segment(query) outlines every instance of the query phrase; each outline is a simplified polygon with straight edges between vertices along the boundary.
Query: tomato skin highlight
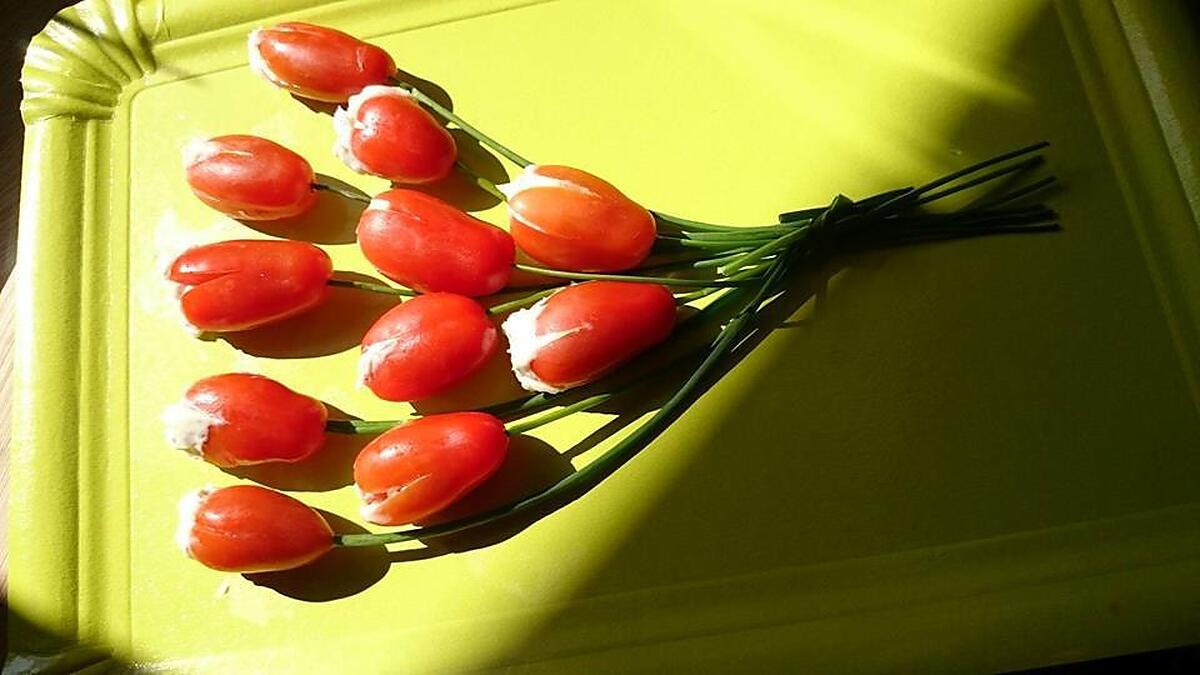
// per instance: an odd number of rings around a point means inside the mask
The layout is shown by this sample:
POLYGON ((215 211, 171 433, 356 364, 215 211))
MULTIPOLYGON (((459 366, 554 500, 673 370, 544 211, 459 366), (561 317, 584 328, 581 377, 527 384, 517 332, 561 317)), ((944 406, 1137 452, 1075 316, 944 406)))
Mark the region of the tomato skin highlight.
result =
POLYGON ((504 323, 503 327, 509 342, 514 372, 526 389, 553 393, 593 381, 666 339, 674 329, 677 313, 675 299, 667 288, 659 285, 629 282, 589 281, 567 287, 532 307, 513 314, 504 323))
POLYGON ((447 507, 491 476, 501 465, 506 455, 509 439, 502 422, 492 415, 476 412, 460 412, 427 416, 395 427, 376 438, 359 453, 354 465, 355 484, 364 500, 362 515, 367 521, 383 525, 400 525, 417 522, 447 507))
POLYGON ((616 272, 634 268, 648 256, 657 235, 653 215, 610 184, 591 174, 567 166, 531 165, 512 182, 498 187, 506 194, 510 217, 510 231, 519 249, 540 263, 558 269, 585 272, 616 272))
POLYGON ((382 49, 334 29, 301 22, 287 22, 252 31, 247 41, 251 68, 274 84, 298 96, 313 100, 341 103, 367 86, 384 84, 397 73, 397 68, 389 54, 382 49))
POLYGON ((188 437, 186 428, 183 433, 169 429, 169 437, 175 446, 195 453, 216 466, 226 468, 271 462, 296 462, 311 456, 324 445, 327 410, 322 402, 294 391, 268 377, 244 373, 227 373, 203 378, 192 385, 185 394, 184 400, 169 409, 167 418, 201 421, 205 426, 201 434, 188 437))
POLYGON ((306 242, 273 240, 229 240, 188 249, 174 260, 167 273, 168 280, 184 286, 179 302, 185 319, 196 330, 210 332, 231 332, 249 329, 299 314, 319 304, 326 296, 333 269, 331 260, 324 251, 306 242))
POLYGON ((203 490, 184 498, 180 505, 180 522, 177 541, 189 557, 212 569, 240 573, 255 573, 291 569, 312 562, 333 547, 333 530, 319 513, 296 499, 270 489, 252 485, 238 485, 212 490, 203 490))
POLYGON ((270 140, 250 135, 227 135, 192 142, 183 150, 186 179, 194 194, 205 203, 216 210, 242 220, 273 220, 297 216, 309 210, 315 204, 316 196, 313 186, 315 176, 310 164, 297 153, 270 140))
POLYGON ((476 218, 435 197, 413 190, 393 189, 375 197, 361 215, 357 229, 357 239, 364 256, 385 276, 405 286, 423 292, 448 292, 474 297, 490 295, 504 288, 512 274, 515 257, 515 245, 510 235, 503 230, 476 218))
POLYGON ((334 115, 335 141, 334 152, 350 168, 357 172, 381 177, 397 183, 418 184, 433 182, 449 175, 457 158, 457 149, 453 135, 403 89, 395 87, 372 86, 351 97, 346 108, 339 108, 334 115))
POLYGON ((359 381, 382 399, 393 401, 417 401, 442 393, 477 372, 497 349, 498 331, 480 304, 466 297, 447 293, 431 293, 415 297, 388 311, 369 329, 362 341, 362 352, 359 363, 359 381))

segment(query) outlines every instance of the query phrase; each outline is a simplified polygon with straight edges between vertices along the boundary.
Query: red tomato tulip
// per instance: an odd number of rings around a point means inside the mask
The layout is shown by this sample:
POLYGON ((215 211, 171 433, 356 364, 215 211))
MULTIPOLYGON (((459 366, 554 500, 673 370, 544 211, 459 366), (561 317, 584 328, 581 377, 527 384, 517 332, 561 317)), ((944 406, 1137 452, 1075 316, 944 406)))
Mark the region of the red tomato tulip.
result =
POLYGON ((371 86, 349 99, 348 108, 338 108, 334 117, 336 140, 334 151, 346 165, 356 172, 378 176, 398 183, 419 184, 435 181, 448 175, 453 168, 457 155, 456 143, 450 133, 403 89, 394 87, 371 86))
POLYGON ((249 61, 252 69, 274 84, 304 98, 329 102, 342 102, 369 85, 385 84, 396 72, 396 67, 391 57, 383 50, 337 30, 300 22, 289 22, 251 31, 248 40, 249 61))
POLYGON ((513 270, 515 247, 511 236, 503 230, 473 217, 435 197, 414 190, 396 189, 377 195, 362 214, 357 229, 358 242, 366 258, 386 276, 408 287, 424 292, 447 292, 470 296, 483 296, 495 293, 506 285, 513 270))
POLYGON ((263 138, 247 135, 227 135, 190 143, 184 150, 184 164, 187 180, 194 194, 212 208, 241 220, 270 220, 296 216, 308 210, 315 202, 314 171, 304 158, 283 146, 263 138))
POLYGON ((432 293, 415 297, 388 311, 368 331, 362 341, 362 354, 359 361, 359 381, 381 398, 393 401, 416 401, 441 393, 475 373, 495 351, 498 341, 497 329, 479 304, 464 296, 446 293, 432 293))
POLYGON ((501 421, 488 413, 460 412, 425 417, 397 426, 381 435, 361 451, 354 463, 354 480, 364 503, 361 509, 362 518, 370 522, 383 525, 399 525, 416 522, 447 507, 481 483, 498 469, 506 454, 509 439, 501 421))
POLYGON ((332 275, 332 262, 322 250, 305 242, 271 240, 232 240, 190 248, 173 261, 167 273, 167 279, 183 286, 179 300, 185 319, 196 331, 219 332, 240 331, 280 320, 303 312, 320 303, 327 293, 327 283, 332 275))
POLYGON ((201 379, 189 388, 183 400, 169 407, 163 417, 167 427, 167 437, 172 446, 195 454, 218 467, 232 467, 277 461, 294 462, 310 456, 324 444, 327 413, 324 404, 313 398, 300 394, 273 380, 262 376, 242 373, 228 373, 201 379))
POLYGON ((627 282, 591 281, 567 287, 533 306, 510 315, 502 326, 508 340, 513 370, 521 384, 528 390, 554 393, 590 382, 667 338, 673 329, 676 319, 676 304, 669 290, 659 285, 627 282))
POLYGON ((185 496, 179 505, 180 521, 175 540, 188 556, 213 569, 243 573, 253 573, 284 570, 302 566, 328 552, 333 547, 333 532, 323 517, 313 509, 292 497, 259 486, 239 485, 217 489, 207 488, 185 496))
POLYGON ((510 217, 510 231, 520 249, 539 262, 558 269, 588 272, 615 272, 635 267, 648 255, 656 237, 655 223, 651 214, 607 182, 580 170, 563 166, 531 166, 510 183, 500 186, 507 199, 510 217))

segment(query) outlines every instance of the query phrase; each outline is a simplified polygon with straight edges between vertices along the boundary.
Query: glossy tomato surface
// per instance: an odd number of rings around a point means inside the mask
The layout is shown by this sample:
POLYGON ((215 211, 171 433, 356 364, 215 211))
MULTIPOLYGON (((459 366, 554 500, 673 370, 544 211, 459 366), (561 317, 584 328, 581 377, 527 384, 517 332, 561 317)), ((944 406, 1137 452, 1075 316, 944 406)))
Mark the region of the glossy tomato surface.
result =
POLYGON ((457 155, 457 148, 451 133, 401 88, 373 86, 350 98, 347 108, 335 112, 336 153, 350 168, 361 173, 375 175, 398 183, 415 184, 429 183, 445 177, 452 171, 457 155))
POLYGON ((188 323, 199 331, 220 332, 240 331, 273 322, 301 313, 317 305, 325 298, 332 273, 331 259, 320 249, 305 242, 270 240, 230 240, 188 249, 172 262, 167 275, 169 280, 182 285, 181 308, 188 323))
POLYGON ((580 170, 563 166, 530 166, 515 181, 501 188, 507 193, 510 218, 510 230, 519 248, 538 262, 557 269, 590 272, 613 272, 634 268, 645 259, 654 243, 656 235, 654 219, 649 212, 608 183, 597 177, 580 170))
POLYGON ((416 401, 444 392, 476 372, 497 349, 499 332, 482 307, 470 298, 450 293, 432 293, 415 297, 388 311, 371 327, 362 340, 363 351, 359 363, 359 380, 381 398, 394 401, 416 401))
POLYGON ((425 292, 449 292, 473 297, 494 294, 506 285, 513 271, 515 247, 511 236, 503 230, 476 218, 435 197, 414 190, 394 189, 376 196, 361 216, 357 230, 358 243, 365 257, 387 277, 410 288, 425 292))
POLYGON ((185 394, 186 403, 219 422, 210 425, 201 450, 204 460, 222 468, 276 461, 291 462, 302 460, 316 452, 324 443, 327 412, 323 403, 311 397, 298 393, 267 377, 243 373, 228 373, 200 379, 185 394))
POLYGON ((256 30, 250 34, 248 45, 251 67, 271 82, 304 98, 329 102, 343 102, 367 86, 385 84, 396 72, 396 67, 391 57, 382 49, 335 29, 299 22, 288 22, 256 30))
POLYGON ((677 313, 675 299, 667 288, 654 284, 602 281, 592 281, 568 287, 549 298, 536 317, 536 339, 542 342, 528 367, 537 378, 555 388, 563 389, 580 385, 594 380, 667 338, 674 328, 677 313))
POLYGON ((270 220, 296 216, 310 209, 315 202, 314 173, 308 162, 295 152, 270 140, 250 135, 229 135, 193 142, 186 147, 184 159, 186 178, 194 194, 212 208, 241 220, 270 220))
POLYGON ((493 474, 505 459, 509 440, 502 422, 492 415, 476 412, 461 412, 428 416, 401 425, 382 434, 362 450, 354 463, 354 480, 364 500, 362 515, 369 522, 386 525, 400 525, 419 521, 447 507, 493 474))
POLYGON ((296 499, 266 488, 250 485, 239 485, 201 493, 192 513, 183 513, 179 538, 189 556, 207 566, 217 570, 245 573, 273 571, 295 568, 312 561, 332 548, 334 534, 325 519, 314 510, 296 499))

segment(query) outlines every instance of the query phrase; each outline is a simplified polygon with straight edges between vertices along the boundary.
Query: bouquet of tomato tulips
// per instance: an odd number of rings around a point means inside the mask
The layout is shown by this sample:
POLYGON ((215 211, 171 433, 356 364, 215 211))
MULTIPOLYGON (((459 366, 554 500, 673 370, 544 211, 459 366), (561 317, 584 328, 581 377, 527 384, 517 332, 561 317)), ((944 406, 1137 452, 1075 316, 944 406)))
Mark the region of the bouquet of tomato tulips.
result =
POLYGON ((203 378, 164 414, 170 443, 220 467, 302 460, 320 451, 327 433, 378 434, 355 459, 353 471, 365 521, 390 526, 415 524, 448 507, 492 475, 504 461, 510 437, 580 411, 592 409, 632 388, 630 383, 605 387, 611 372, 666 340, 694 316, 716 317, 724 322, 710 340, 673 358, 661 372, 689 368, 658 411, 592 463, 554 485, 488 512, 445 523, 376 534, 336 534, 316 511, 282 493, 251 485, 202 490, 182 500, 179 543, 191 557, 216 570, 256 572, 300 567, 336 546, 369 546, 445 536, 542 506, 604 478, 678 416, 727 356, 753 332, 763 305, 787 290, 791 272, 815 257, 860 248, 1009 232, 1045 231, 1057 227, 1052 210, 1013 204, 1052 183, 1053 178, 1021 183, 1022 176, 1041 162, 1042 142, 965 168, 919 187, 901 188, 856 201, 840 195, 824 206, 783 213, 776 223, 752 226, 705 223, 645 209, 608 182, 577 168, 532 163, 472 126, 414 86, 398 79, 395 64, 384 50, 333 29, 287 22, 250 33, 250 64, 270 82, 302 98, 342 104, 333 115, 335 154, 353 170, 409 186, 430 183, 458 170, 508 205, 509 227, 502 230, 420 190, 397 186, 370 199, 343 187, 320 183, 304 157, 268 139, 236 134, 199 141, 184 149, 186 178, 195 194, 209 206, 241 220, 286 219, 312 209, 317 191, 328 190, 365 203, 356 237, 364 257, 395 285, 335 279, 329 256, 311 243, 283 240, 233 240, 198 246, 177 256, 166 275, 178 286, 182 315, 197 332, 219 333, 251 329, 302 313, 323 302, 331 284, 390 294, 401 300, 362 337, 357 381, 384 400, 417 401, 449 391, 477 371, 506 340, 513 372, 529 396, 480 409, 430 415, 406 421, 329 420, 323 403, 260 375, 232 373, 203 378), (458 160, 456 144, 446 125, 456 127, 520 168, 514 181, 496 186, 458 160), (930 212, 927 204, 1002 178, 1007 189, 954 212, 930 212), (542 280, 537 287, 511 288, 516 271, 542 280), (518 250, 535 264, 518 263, 518 250))

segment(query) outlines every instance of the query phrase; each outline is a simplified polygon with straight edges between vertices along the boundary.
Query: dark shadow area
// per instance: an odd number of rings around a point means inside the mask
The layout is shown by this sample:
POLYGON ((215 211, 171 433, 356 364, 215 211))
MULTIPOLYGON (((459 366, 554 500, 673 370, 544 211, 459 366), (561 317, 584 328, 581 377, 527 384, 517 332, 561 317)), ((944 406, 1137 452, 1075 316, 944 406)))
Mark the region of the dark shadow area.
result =
MULTIPOLYGON (((312 563, 292 570, 244 575, 246 579, 259 586, 269 588, 282 595, 306 602, 326 602, 352 596, 374 585, 386 574, 391 562, 391 555, 383 546, 336 548, 312 563)), ((332 513, 317 509, 328 522, 336 534, 360 534, 368 531, 352 521, 332 513)))
POLYGON ((395 76, 397 80, 412 85, 433 100, 446 109, 454 111, 454 103, 450 94, 442 87, 437 83, 399 68, 395 76))
MULTIPOLYGON (((506 290, 539 287, 562 283, 563 280, 515 269, 509 280, 506 290)), ((535 260, 519 248, 516 251, 516 263, 541 266, 540 262, 535 260)))
MULTIPOLYGON (((669 356, 670 349, 687 351, 710 342, 723 323, 739 308, 731 304, 728 310, 689 327, 669 348, 661 348, 645 355, 629 372, 605 379, 581 390, 576 396, 582 397, 594 391, 616 390, 631 380, 638 380, 641 385, 593 410, 615 414, 614 418, 570 448, 560 453, 550 446, 531 437, 521 436, 514 438, 510 457, 497 475, 455 505, 419 526, 430 526, 473 516, 540 492, 574 472, 571 459, 591 450, 662 404, 683 382, 703 355, 681 359, 669 356), (653 379, 645 379, 648 370, 654 373, 653 379)), ((491 545, 511 538, 539 520, 587 493, 638 453, 634 451, 598 478, 524 512, 467 531, 424 540, 426 548, 403 550, 394 554, 397 562, 421 560, 491 545)), ((831 272, 824 266, 794 274, 786 293, 780 295, 760 313, 759 323, 713 373, 706 385, 710 386, 736 365, 774 328, 810 299, 818 288, 823 288, 831 272)))
POLYGON ((447 522, 490 510, 524 497, 550 485, 574 472, 571 463, 551 445, 533 436, 517 435, 511 439, 504 462, 490 478, 463 498, 446 509, 419 524, 425 526, 447 522))
POLYGON ((1191 675, 1200 672, 1200 646, 1191 646, 1174 649, 1146 652, 1092 661, 1019 671, 1013 671, 1008 675, 1116 675, 1139 674, 1168 675, 1191 675))
POLYGON ((339 107, 339 103, 320 101, 306 98, 290 92, 289 96, 296 102, 304 106, 314 113, 332 116, 339 107))
MULTIPOLYGON (((401 297, 344 287, 331 287, 325 301, 310 311, 276 323, 241 332, 222 334, 217 337, 240 351, 256 356, 276 358, 307 358, 339 353, 360 345, 362 337, 379 317, 401 301, 401 297)), ((363 274, 339 271, 335 273, 335 278, 382 284, 380 279, 363 274)), ((347 376, 346 386, 353 386, 352 376, 347 376)))
MULTIPOLYGON (((395 77, 400 81, 412 85, 442 106, 449 110, 453 111, 453 102, 448 92, 438 84, 402 70, 398 70, 395 77)), ((289 94, 293 99, 315 113, 332 116, 341 105, 337 103, 318 101, 302 97, 295 94, 289 94)))
MULTIPOLYGON (((652 589, 708 584, 716 595, 721 580, 775 570, 814 569, 812 600, 831 609, 787 605, 806 602, 808 589, 777 589, 787 598, 738 598, 734 608, 763 607, 784 616, 824 622, 841 603, 837 590, 821 587, 824 565, 995 537, 1193 501, 1198 462, 1179 450, 1192 445, 1181 433, 1195 414, 1185 399, 1150 281, 1127 272, 1145 264, 1074 61, 1054 7, 1046 5, 1004 45, 1000 63, 980 68, 964 56, 954 79, 938 69, 913 68, 909 77, 958 94, 967 104, 934 130, 916 129, 896 140, 897 151, 912 148, 919 163, 951 169, 1042 138, 1051 140, 1045 172, 1060 176, 1067 188, 1036 195, 1059 211, 1064 232, 927 244, 849 253, 823 265, 769 307, 757 333, 740 345, 721 384, 702 394, 679 424, 697 420, 705 434, 667 432, 624 471, 634 471, 658 453, 686 453, 634 525, 610 546, 596 547, 595 570, 521 641, 480 668, 516 667, 604 648, 658 642, 647 621, 620 620, 609 598, 644 597, 646 610, 678 624, 666 639, 690 638, 688 611, 696 611, 696 627, 723 610, 703 599, 658 609, 652 589), (579 638, 599 621, 616 637, 606 642, 579 638), (1151 411, 1146 421, 1131 421, 1139 410, 1151 411)), ((1121 660, 1118 668, 1076 672, 1131 672, 1178 658, 1193 671, 1194 656, 1153 658, 1121 660)), ((622 426, 616 420, 580 445, 588 449, 622 426)), ((854 198, 891 186, 847 185, 843 189, 854 198)), ((1050 657, 1020 645, 1016 657, 1031 663, 1050 657)), ((1075 659, 1102 652, 1103 646, 1080 642, 1075 659)), ((828 195, 799 195, 798 204, 827 202, 828 195)), ((850 614, 821 627, 854 626, 850 614)), ((852 56, 858 43, 837 43, 852 56)), ((626 490, 638 483, 613 475, 626 490)), ((903 177, 918 184, 931 175, 903 177)), ((945 651, 951 669, 956 648, 945 651)), ((854 96, 850 86, 833 96, 854 96)))
MULTIPOLYGON (((575 471, 567 457, 561 454, 552 446, 534 437, 521 435, 512 439, 504 462, 494 475, 454 505, 418 525, 425 526, 452 521, 496 508, 549 487, 575 471)), ((492 525, 427 541, 425 548, 402 550, 392 554, 396 563, 430 558, 452 553, 459 553, 492 545, 511 538, 541 518, 545 513, 539 510, 501 521, 492 525)))
MULTIPOLYGON (((273 462, 222 470, 232 475, 282 491, 321 492, 334 490, 353 484, 353 463, 358 454, 375 436, 370 434, 348 434, 326 433, 325 444, 313 455, 299 462, 273 462)), ((325 402, 331 420, 359 419, 325 402)))
MULTIPOLYGON (((247 227, 276 237, 306 241, 318 244, 355 244, 357 223, 366 204, 328 190, 319 190, 313 208, 300 216, 275 220, 240 220, 247 227)), ((355 186, 330 176, 317 173, 316 182, 361 195, 369 201, 370 196, 355 186)))
MULTIPOLYGON (((394 184, 394 187, 417 190, 438 198, 464 211, 472 212, 489 209, 499 204, 501 200, 482 188, 461 169, 455 168, 447 177, 432 183, 420 185, 394 184)), ((509 182, 509 176, 504 166, 498 158, 480 145, 478 141, 460 129, 450 129, 457 147, 458 161, 468 167, 475 173, 497 185, 509 182)))
POLYGON ((55 634, 28 620, 21 613, 6 607, 6 615, 0 625, 0 644, 3 648, 3 672, 8 673, 32 673, 54 675, 83 672, 95 673, 132 672, 132 665, 116 658, 107 651, 94 646, 84 645, 55 634))
POLYGON ((436 396, 412 403, 415 412, 421 415, 426 415, 478 408, 523 397, 529 393, 521 388, 512 372, 507 352, 507 344, 501 335, 501 343, 497 350, 481 369, 464 381, 457 384, 450 390, 436 396))

